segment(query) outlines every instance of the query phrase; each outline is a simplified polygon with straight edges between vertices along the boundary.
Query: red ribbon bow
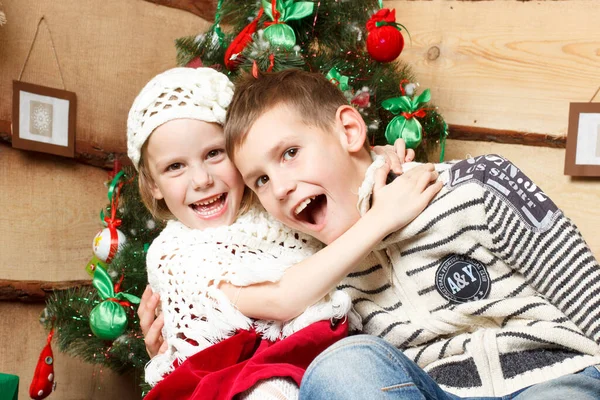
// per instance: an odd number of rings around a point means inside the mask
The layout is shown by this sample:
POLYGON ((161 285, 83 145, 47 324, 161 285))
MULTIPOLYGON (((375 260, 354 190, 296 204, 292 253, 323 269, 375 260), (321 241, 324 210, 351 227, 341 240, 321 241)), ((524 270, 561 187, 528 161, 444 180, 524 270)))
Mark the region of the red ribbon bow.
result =
POLYGON ((393 25, 396 21, 395 13, 395 9, 390 10, 390 9, 385 8, 381 9, 370 18, 367 23, 366 27, 369 32, 378 27, 377 22, 385 22, 391 25, 393 25))
POLYGON ((411 113, 403 112, 400 114, 403 116, 407 119, 410 119, 414 117, 422 118, 426 116, 426 110, 424 109, 420 109, 416 111, 411 113))

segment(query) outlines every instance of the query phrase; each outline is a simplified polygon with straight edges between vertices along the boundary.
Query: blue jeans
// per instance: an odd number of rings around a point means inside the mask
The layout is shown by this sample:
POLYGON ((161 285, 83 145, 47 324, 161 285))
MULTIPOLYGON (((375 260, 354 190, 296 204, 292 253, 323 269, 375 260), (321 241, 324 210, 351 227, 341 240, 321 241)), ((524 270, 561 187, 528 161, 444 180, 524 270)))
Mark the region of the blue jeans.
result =
POLYGON ((399 350, 378 337, 366 335, 358 335, 341 340, 317 357, 308 368, 300 386, 300 399, 315 400, 353 399, 366 400, 392 399, 423 400, 493 399, 537 400, 560 399, 577 400, 600 400, 600 372, 597 367, 590 367, 576 374, 565 376, 526 388, 505 397, 462 398, 444 391, 420 368, 399 350))

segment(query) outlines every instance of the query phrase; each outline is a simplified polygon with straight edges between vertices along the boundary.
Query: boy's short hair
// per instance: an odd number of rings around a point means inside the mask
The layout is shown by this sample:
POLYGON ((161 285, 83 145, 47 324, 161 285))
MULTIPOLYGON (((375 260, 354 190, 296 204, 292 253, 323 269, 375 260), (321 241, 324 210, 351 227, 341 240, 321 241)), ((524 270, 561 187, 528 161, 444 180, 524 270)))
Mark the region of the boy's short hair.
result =
POLYGON ((242 77, 236 83, 236 89, 228 110, 224 129, 226 137, 226 148, 229 155, 233 160, 233 153, 244 141, 249 130, 259 117, 269 110, 278 105, 284 104, 294 108, 302 119, 307 125, 316 126, 326 130, 332 129, 337 109, 343 105, 347 105, 348 101, 340 90, 320 73, 312 73, 297 69, 287 69, 283 71, 271 73, 260 73, 257 78, 249 74, 242 77))

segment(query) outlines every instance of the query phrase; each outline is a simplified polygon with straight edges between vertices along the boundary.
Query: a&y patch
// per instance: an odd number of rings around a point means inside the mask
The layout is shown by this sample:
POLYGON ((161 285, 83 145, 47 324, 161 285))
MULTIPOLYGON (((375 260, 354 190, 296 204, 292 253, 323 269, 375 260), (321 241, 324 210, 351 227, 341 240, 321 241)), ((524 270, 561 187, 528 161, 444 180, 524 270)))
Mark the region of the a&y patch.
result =
POLYGON ((462 303, 484 299, 488 296, 491 288, 491 281, 487 270, 483 264, 476 260, 460 255, 455 254, 445 258, 436 272, 436 278, 435 285, 438 292, 445 298, 453 303, 462 303))

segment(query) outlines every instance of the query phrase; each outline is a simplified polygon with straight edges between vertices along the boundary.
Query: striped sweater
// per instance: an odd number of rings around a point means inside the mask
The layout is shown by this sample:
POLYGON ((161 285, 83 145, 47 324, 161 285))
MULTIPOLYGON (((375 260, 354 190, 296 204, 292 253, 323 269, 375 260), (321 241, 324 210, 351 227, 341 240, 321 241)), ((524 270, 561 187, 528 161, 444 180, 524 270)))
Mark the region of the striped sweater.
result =
POLYGON ((427 208, 409 225, 386 238, 355 272, 351 274, 338 286, 352 296, 354 308, 362 316, 363 332, 379 336, 401 349, 433 378, 443 389, 460 396, 503 396, 528 386, 581 370, 591 365, 600 364, 600 267, 576 227, 535 184, 510 162, 499 156, 488 155, 439 166, 444 187, 427 208))

